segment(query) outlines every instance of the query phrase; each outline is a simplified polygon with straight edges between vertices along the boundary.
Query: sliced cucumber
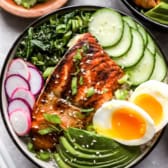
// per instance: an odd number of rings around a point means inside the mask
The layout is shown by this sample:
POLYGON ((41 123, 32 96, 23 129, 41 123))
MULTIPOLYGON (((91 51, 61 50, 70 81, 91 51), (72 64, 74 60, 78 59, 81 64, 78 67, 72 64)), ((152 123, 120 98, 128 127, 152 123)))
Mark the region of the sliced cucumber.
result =
POLYGON ((155 62, 155 66, 152 74, 150 78, 151 79, 161 81, 165 79, 167 73, 167 69, 166 64, 162 56, 157 52, 156 51, 155 62))
POLYGON ((148 44, 147 42, 147 47, 153 55, 154 54, 156 53, 156 49, 155 44, 153 40, 149 34, 147 34, 148 44))
POLYGON ((145 46, 147 45, 148 40, 147 36, 147 32, 145 30, 141 25, 137 23, 137 30, 139 31, 143 38, 145 46))
POLYGON ((127 16, 123 16, 123 20, 132 28, 137 29, 137 27, 136 23, 131 17, 127 16))
POLYGON ((143 57, 144 49, 144 43, 143 39, 141 35, 137 30, 133 29, 131 29, 133 40, 132 39, 132 44, 130 48, 126 54, 125 54, 121 57, 117 58, 113 58, 115 62, 119 65, 124 68, 133 66, 138 63, 139 60, 143 57))
POLYGON ((132 36, 130 28, 126 22, 124 22, 124 30, 123 35, 119 43, 118 43, 114 46, 107 48, 105 48, 105 51, 112 57, 119 57, 126 53, 129 49, 132 43, 132 36))
POLYGON ((150 77, 153 71, 155 63, 155 58, 153 54, 146 48, 144 54, 143 59, 139 60, 141 61, 133 67, 130 68, 126 70, 126 72, 129 76, 129 82, 133 85, 138 85, 142 83, 143 82, 147 81, 150 77))
POLYGON ((122 16, 117 12, 109 8, 104 8, 96 11, 89 24, 89 32, 95 36, 99 42, 103 47, 107 47, 112 46, 118 43, 122 37, 123 31, 124 26, 123 25, 122 16))

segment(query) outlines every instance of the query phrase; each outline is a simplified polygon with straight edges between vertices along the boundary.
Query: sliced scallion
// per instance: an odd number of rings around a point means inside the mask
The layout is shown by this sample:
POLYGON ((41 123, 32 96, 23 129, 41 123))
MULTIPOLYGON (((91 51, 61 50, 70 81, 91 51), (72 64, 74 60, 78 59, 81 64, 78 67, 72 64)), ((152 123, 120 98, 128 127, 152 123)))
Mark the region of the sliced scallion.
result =
POLYGON ((88 113, 92 112, 93 110, 94 112, 94 108, 90 108, 86 109, 82 108, 84 109, 81 109, 81 112, 88 113))
POLYGON ((77 91, 77 77, 73 77, 71 83, 71 87, 72 95, 76 95, 77 91))
POLYGON ((51 123, 56 124, 60 124, 61 122, 61 120, 59 116, 55 114, 47 114, 47 113, 43 115, 45 119, 46 120, 51 123))
POLYGON ((93 87, 89 87, 91 88, 88 88, 86 95, 88 97, 90 97, 95 94, 95 89, 93 87))

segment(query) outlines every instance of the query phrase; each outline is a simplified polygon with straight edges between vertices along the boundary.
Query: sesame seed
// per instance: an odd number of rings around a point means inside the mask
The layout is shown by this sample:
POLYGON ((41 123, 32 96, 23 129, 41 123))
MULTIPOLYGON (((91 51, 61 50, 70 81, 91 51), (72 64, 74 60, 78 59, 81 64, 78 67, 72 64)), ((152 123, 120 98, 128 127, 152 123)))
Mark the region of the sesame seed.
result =
POLYGON ((78 136, 81 138, 83 138, 83 135, 78 136))
POLYGON ((56 74, 56 78, 59 78, 60 77, 59 74, 56 74))
POLYGON ((76 142, 76 139, 72 139, 72 142, 76 142))

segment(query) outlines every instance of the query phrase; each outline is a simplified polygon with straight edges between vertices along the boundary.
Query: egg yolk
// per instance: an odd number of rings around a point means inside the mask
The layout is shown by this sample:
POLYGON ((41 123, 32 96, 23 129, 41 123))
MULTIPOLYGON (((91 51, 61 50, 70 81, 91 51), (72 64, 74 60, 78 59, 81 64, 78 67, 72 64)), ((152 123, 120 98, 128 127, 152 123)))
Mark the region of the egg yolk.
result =
POLYGON ((113 112, 113 114, 111 120, 111 128, 106 129, 106 128, 97 127, 97 132, 98 132, 103 135, 108 137, 129 140, 139 139, 139 138, 143 137, 146 131, 146 123, 145 119, 134 110, 133 109, 125 108, 120 108, 113 112))
POLYGON ((161 105, 153 96, 146 94, 140 94, 142 95, 137 96, 134 101, 135 104, 139 106, 143 109, 150 115, 153 120, 156 126, 157 125, 161 122, 161 121, 163 117, 163 110, 161 105))

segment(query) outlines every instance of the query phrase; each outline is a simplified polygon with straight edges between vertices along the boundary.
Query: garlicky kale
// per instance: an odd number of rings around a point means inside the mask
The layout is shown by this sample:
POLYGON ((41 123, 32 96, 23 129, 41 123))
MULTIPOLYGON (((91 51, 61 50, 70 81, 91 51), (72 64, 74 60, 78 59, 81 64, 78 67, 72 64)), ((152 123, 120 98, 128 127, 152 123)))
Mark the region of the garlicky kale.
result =
POLYGON ((43 73, 48 67, 52 67, 56 65, 60 59, 68 49, 67 45, 69 41, 74 35, 84 33, 88 31, 88 24, 90 20, 92 14, 91 12, 75 10, 75 11, 62 15, 58 15, 58 14, 51 16, 48 21, 46 21, 40 25, 35 28, 31 27, 28 31, 27 34, 20 44, 18 48, 16 53, 16 57, 20 57, 35 64, 43 73))

